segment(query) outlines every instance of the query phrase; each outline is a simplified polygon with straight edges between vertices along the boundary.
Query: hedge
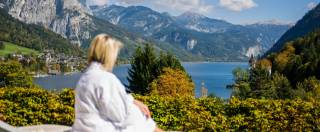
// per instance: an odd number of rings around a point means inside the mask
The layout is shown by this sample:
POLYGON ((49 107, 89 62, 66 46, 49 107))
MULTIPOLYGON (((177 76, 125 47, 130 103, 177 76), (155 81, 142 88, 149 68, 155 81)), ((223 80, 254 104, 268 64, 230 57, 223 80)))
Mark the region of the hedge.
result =
MULTIPOLYGON (((201 98, 197 99, 193 97, 175 97, 145 96, 135 95, 135 98, 144 102, 148 105, 152 113, 153 118, 157 123, 159 127, 165 130, 200 131, 320 131, 320 104, 318 101, 288 100, 278 100, 252 99, 240 100, 236 98, 232 98, 228 101, 224 101, 216 98, 201 98)), ((72 125, 74 117, 74 93, 72 89, 65 89, 60 92, 49 91, 38 88, 0 88, 0 119, 14 126, 21 126, 41 124, 51 124, 72 125)))

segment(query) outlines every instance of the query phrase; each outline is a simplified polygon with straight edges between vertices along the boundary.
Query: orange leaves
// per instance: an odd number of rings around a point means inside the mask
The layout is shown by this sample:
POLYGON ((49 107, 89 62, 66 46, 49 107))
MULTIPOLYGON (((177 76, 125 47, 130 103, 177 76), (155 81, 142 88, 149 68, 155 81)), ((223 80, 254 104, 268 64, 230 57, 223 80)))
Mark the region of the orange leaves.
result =
POLYGON ((156 79, 151 83, 151 94, 155 94, 169 96, 185 95, 189 95, 194 96, 194 84, 188 77, 186 73, 180 70, 173 69, 169 68, 164 68, 163 70, 163 74, 162 74, 156 79))

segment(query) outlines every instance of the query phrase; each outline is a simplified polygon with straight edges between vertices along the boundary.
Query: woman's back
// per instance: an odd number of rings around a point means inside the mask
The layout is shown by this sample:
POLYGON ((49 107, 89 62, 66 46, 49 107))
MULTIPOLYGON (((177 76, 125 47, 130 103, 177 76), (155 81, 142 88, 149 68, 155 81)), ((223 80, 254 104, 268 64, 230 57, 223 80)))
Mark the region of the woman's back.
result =
POLYGON ((111 73, 117 59, 119 51, 122 46, 122 43, 106 34, 99 34, 91 42, 88 54, 88 61, 90 65, 88 67, 81 77, 77 84, 75 91, 75 120, 71 131, 98 132, 102 131, 107 132, 119 131, 124 132, 151 132, 157 130, 159 131, 151 117, 148 107, 141 102, 134 99, 131 95, 127 94, 124 87, 116 76, 111 73))
POLYGON ((101 64, 93 62, 83 74, 80 79, 77 85, 76 90, 76 100, 75 105, 76 119, 73 128, 74 131, 135 131, 139 130, 146 131, 153 131, 155 128, 155 124, 151 119, 147 119, 139 110, 133 103, 133 98, 125 92, 125 89, 121 83, 114 74, 108 72, 103 70, 101 64))

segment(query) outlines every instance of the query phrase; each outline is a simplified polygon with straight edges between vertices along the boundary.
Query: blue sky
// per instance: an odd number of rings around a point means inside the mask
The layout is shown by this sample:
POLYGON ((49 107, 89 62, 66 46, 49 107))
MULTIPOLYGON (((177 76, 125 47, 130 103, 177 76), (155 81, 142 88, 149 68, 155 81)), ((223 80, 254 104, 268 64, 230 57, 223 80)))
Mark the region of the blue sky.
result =
POLYGON ((320 0, 89 0, 89 3, 102 4, 109 4, 107 5, 116 4, 124 6, 137 5, 146 6, 160 12, 167 12, 175 16, 187 11, 196 12, 207 16, 211 18, 222 19, 235 24, 246 24, 258 22, 270 21, 282 23, 294 23, 298 20, 313 7, 320 2, 320 0))

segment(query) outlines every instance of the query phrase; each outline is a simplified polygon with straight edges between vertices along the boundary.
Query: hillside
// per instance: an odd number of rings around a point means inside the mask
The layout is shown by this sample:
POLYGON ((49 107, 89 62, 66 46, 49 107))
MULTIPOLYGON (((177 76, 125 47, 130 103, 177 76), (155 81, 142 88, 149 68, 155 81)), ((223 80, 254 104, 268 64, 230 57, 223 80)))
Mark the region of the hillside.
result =
POLYGON ((290 81, 293 85, 294 86, 299 82, 301 82, 306 79, 310 77, 315 77, 320 80, 320 31, 319 29, 314 32, 310 33, 307 35, 290 42, 287 42, 283 48, 277 53, 274 53, 267 57, 272 63, 273 65, 273 71, 276 71, 285 75, 290 81))
POLYGON ((81 50, 77 47, 71 44, 68 40, 53 32, 40 26, 30 24, 26 24, 10 16, 5 10, 1 9, 0 10, 0 41, 2 41, 14 43, 20 46, 25 47, 39 51, 43 50, 44 49, 54 49, 55 51, 64 53, 69 54, 80 54, 81 50))
POLYGON ((272 47, 268 53, 275 52, 279 52, 284 46, 286 42, 292 41, 300 37, 302 37, 306 35, 311 32, 315 31, 316 29, 320 28, 320 4, 310 11, 290 29, 282 36, 276 44, 272 47))
POLYGON ((39 52, 35 50, 19 46, 11 43, 5 42, 3 42, 4 46, 4 49, 0 49, 0 56, 4 56, 9 54, 16 53, 20 52, 25 55, 34 54, 38 54, 39 52))

